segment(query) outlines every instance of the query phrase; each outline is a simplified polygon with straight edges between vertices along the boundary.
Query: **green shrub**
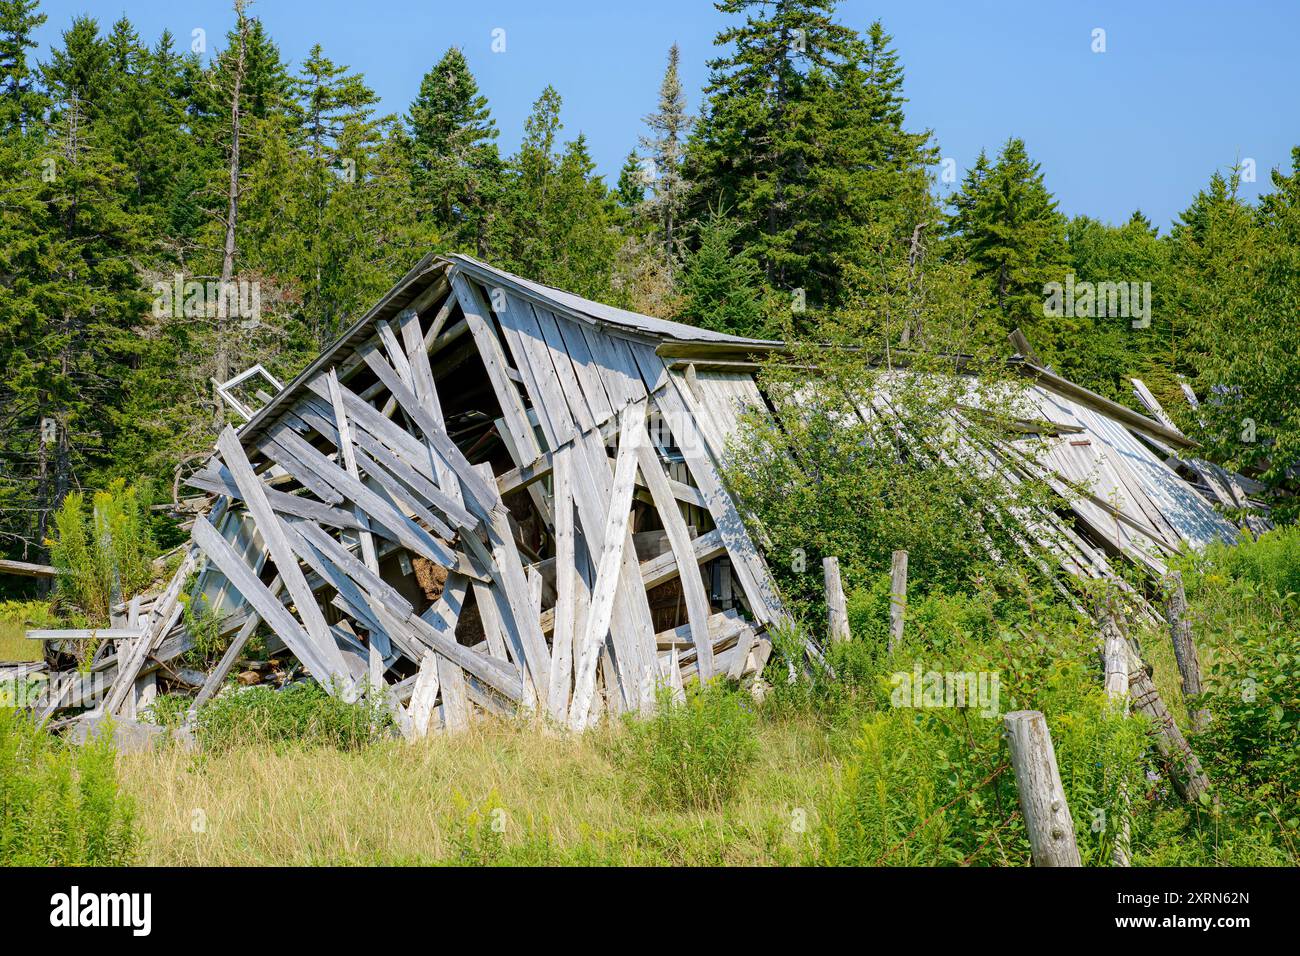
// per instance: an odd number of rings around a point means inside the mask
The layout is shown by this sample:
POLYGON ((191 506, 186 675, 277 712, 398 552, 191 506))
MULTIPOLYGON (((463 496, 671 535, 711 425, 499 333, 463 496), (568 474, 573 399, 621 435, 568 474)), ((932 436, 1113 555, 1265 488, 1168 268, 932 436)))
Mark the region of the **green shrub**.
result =
POLYGON ((392 724, 386 711, 365 700, 353 704, 328 694, 318 684, 302 682, 277 690, 262 686, 243 689, 230 688, 198 711, 196 734, 200 743, 208 750, 224 751, 240 745, 269 746, 305 745, 331 747, 342 750, 356 750, 379 738, 392 724))
POLYGON ((145 718, 152 723, 165 728, 174 729, 182 726, 193 699, 190 695, 182 693, 171 693, 157 696, 149 706, 145 714, 145 718))
POLYGON ((675 702, 670 691, 660 692, 657 713, 648 719, 627 718, 625 735, 616 743, 616 760, 651 804, 674 809, 708 809, 721 807, 737 790, 757 754, 756 721, 753 701, 744 693, 715 680, 702 688, 692 685, 684 702, 675 702))
POLYGON ((1294 845, 1300 842, 1300 628, 1295 623, 1300 607, 1291 599, 1289 614, 1283 619, 1259 620, 1254 626, 1236 629, 1228 643, 1218 647, 1208 674, 1209 691, 1201 704, 1210 711, 1212 721, 1196 741, 1201 759, 1212 779, 1222 784, 1218 789, 1226 810, 1240 819, 1271 826, 1294 845))
POLYGON ((94 494, 89 515, 81 492, 69 493, 54 517, 56 536, 50 544, 51 563, 60 570, 58 585, 60 597, 80 610, 96 625, 107 623, 114 590, 124 599, 148 587, 153 575, 152 560, 155 550, 150 530, 148 495, 118 479, 113 481, 106 490, 94 494))
POLYGON ((1234 547, 1216 543, 1206 550, 1203 560, 1206 565, 1217 568, 1230 577, 1249 582, 1265 591, 1275 591, 1282 595, 1300 593, 1300 526, 1293 525, 1272 530, 1253 540, 1246 538, 1234 547))
POLYGON ((0 707, 0 864, 33 866, 124 865, 133 861, 136 845, 132 803, 119 792, 111 733, 103 733, 83 746, 73 747, 35 727, 30 719, 16 710, 0 707))

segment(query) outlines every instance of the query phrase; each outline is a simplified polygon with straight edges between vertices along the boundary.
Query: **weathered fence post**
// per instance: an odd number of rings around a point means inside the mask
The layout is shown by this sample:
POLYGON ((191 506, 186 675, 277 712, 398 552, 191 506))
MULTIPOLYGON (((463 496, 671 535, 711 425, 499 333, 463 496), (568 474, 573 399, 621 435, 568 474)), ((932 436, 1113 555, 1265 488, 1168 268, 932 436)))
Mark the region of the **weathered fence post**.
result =
POLYGON ((1037 711, 1015 711, 1005 715, 1004 722, 1017 784, 1019 801, 1029 837, 1034 865, 1058 867, 1082 865, 1074 833, 1074 827, 1058 771, 1052 743, 1044 715, 1037 711))
POLYGON ((908 552, 904 550, 895 550, 892 555, 891 580, 891 599, 890 610, 891 622, 889 644, 889 649, 892 653, 902 640, 907 599, 908 569, 908 552))
POLYGON ((851 635, 847 616, 846 601, 842 586, 839 566, 837 557, 824 557, 823 563, 825 599, 828 610, 830 638, 832 642, 841 642, 849 639, 851 635))
MULTIPOLYGON (((1117 710, 1127 715, 1129 711, 1129 693, 1130 681, 1127 639, 1112 615, 1107 615, 1103 624, 1103 656, 1105 672, 1105 687, 1108 698, 1117 710)), ((1123 808, 1116 824, 1116 835, 1111 864, 1120 867, 1130 867, 1131 831, 1130 798, 1126 787, 1121 786, 1120 797, 1123 808)))
POLYGON ((1170 631, 1175 657, 1182 681, 1183 691, 1193 734, 1203 730, 1208 722, 1209 716, 1208 711, 1197 706, 1202 690, 1200 666, 1192 631, 1181 573, 1173 570, 1166 577, 1167 598, 1166 603, 1166 617, 1170 631))
POLYGON ((1144 666, 1129 646, 1130 688, 1134 706, 1152 720, 1156 733, 1155 741, 1161 754, 1177 771, 1172 776, 1174 786, 1187 802, 1198 803, 1201 794, 1208 792, 1209 781, 1190 746, 1178 727, 1144 666))

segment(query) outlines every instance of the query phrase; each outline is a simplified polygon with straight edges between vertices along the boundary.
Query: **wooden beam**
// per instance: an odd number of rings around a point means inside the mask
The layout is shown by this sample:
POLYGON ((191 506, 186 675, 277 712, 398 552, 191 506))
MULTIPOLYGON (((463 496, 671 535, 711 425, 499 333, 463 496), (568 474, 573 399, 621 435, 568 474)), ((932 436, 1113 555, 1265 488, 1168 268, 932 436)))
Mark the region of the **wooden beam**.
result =
MULTIPOLYGON (((241 557, 206 519, 195 521, 193 532, 195 542, 286 645, 322 684, 329 684, 332 679, 347 679, 348 673, 330 636, 330 646, 338 658, 337 663, 327 663, 322 651, 280 600, 250 570, 241 557)), ((297 568, 296 556, 291 563, 297 568)), ((317 607, 313 597, 310 606, 317 607)))
POLYGON ((636 452, 641 472, 654 500, 655 507, 667 535, 671 551, 678 565, 689 623, 698 655, 701 680, 706 681, 713 676, 712 648, 708 633, 709 603, 699 574, 693 551, 691 537, 677 501, 672 493, 658 455, 645 434, 644 421, 635 425, 638 431, 636 452))
POLYGON ((582 730, 587 726, 588 711, 595 686, 596 667, 605 635, 608 633, 625 545, 628 539, 628 523, 637 462, 637 447, 645 441, 644 404, 627 405, 620 413, 620 439, 617 461, 604 530, 604 542, 598 563, 591 604, 581 641, 576 650, 575 683, 569 719, 573 730, 582 730))
POLYGON ((900 646, 904 632, 907 601, 908 579, 908 552, 904 550, 895 550, 891 557, 891 587, 889 651, 892 653, 900 646))
POLYGON ((6 559, 0 559, 0 574, 7 574, 19 576, 46 578, 54 578, 59 574, 58 569, 51 566, 6 559))

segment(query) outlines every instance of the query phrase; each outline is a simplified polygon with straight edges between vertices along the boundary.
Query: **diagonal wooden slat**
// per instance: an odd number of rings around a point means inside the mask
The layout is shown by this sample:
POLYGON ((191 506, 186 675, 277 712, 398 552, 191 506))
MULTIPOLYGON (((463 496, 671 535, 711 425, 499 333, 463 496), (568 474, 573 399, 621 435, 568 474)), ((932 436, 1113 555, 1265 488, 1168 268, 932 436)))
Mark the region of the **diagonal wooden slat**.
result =
POLYGON ((600 554, 588 617, 581 641, 576 650, 575 680, 569 723, 574 730, 583 730, 587 725, 588 713, 595 684, 596 668, 604 636, 608 631, 628 533, 628 521, 637 466, 637 445, 644 440, 644 404, 626 406, 620 413, 620 439, 616 466, 605 526, 604 543, 600 554))
POLYGON ((329 631, 328 625, 298 565, 298 558, 290 545, 280 520, 269 503, 260 482, 249 463, 237 434, 232 427, 227 426, 218 439, 218 448, 240 491, 290 596, 297 607, 306 631, 319 653, 318 659, 325 668, 325 677, 346 676, 348 671, 329 631))

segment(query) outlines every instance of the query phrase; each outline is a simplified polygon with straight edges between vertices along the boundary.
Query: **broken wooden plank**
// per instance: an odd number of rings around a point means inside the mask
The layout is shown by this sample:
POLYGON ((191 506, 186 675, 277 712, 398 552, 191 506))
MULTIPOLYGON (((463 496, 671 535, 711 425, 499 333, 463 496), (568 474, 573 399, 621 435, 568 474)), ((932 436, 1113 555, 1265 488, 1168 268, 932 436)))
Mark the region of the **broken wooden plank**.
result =
MULTIPOLYGON (((694 558, 691 536, 676 500, 668 486, 667 479, 658 455, 648 441, 648 435, 646 441, 639 441, 636 450, 641 473, 652 495, 656 509, 668 538, 670 549, 678 565, 688 620, 699 657, 699 668, 703 680, 707 681, 713 674, 712 650, 708 635, 709 603, 699 573, 694 573, 699 567, 694 558)), ((637 424, 638 432, 644 432, 644 423, 637 424)))
POLYGON ((597 572, 586 626, 576 652, 575 681, 569 720, 573 730, 583 730, 587 724, 587 713, 594 690, 596 667, 602 641, 609 628, 628 530, 633 485, 637 466, 637 447, 645 441, 644 405, 628 405, 620 413, 620 439, 617 462, 604 531, 604 542, 597 566, 597 572))
POLYGON ((0 559, 0 574, 9 574, 19 576, 46 578, 55 578, 59 572, 57 568, 51 566, 8 559, 0 559))
POLYGON ((550 712, 567 715, 572 681, 574 628, 576 614, 577 562, 575 534, 575 508, 572 497, 572 446, 566 445, 555 453, 553 504, 556 538, 556 574, 555 579, 556 601, 554 612, 555 625, 553 634, 548 701, 550 712))
MULTIPOLYGON (((207 520, 201 519, 195 523, 193 531, 195 541, 217 568, 228 578, 244 598, 268 624, 289 649, 322 684, 327 686, 334 680, 346 681, 349 675, 341 659, 327 662, 325 654, 279 599, 255 576, 242 559, 207 520)), ((331 635, 328 646, 338 655, 331 635)), ((297 559, 293 558, 293 566, 297 568, 297 559)), ((310 606, 317 607, 313 598, 310 606)))
POLYGON ((267 499, 262 485, 249 463, 237 434, 232 427, 227 426, 218 439, 218 448, 227 467, 243 495, 248 510, 261 534, 277 570, 298 611, 310 640, 319 648, 318 660, 325 668, 325 672, 317 677, 343 676, 349 674, 329 631, 328 625, 302 573, 284 528, 267 499))

